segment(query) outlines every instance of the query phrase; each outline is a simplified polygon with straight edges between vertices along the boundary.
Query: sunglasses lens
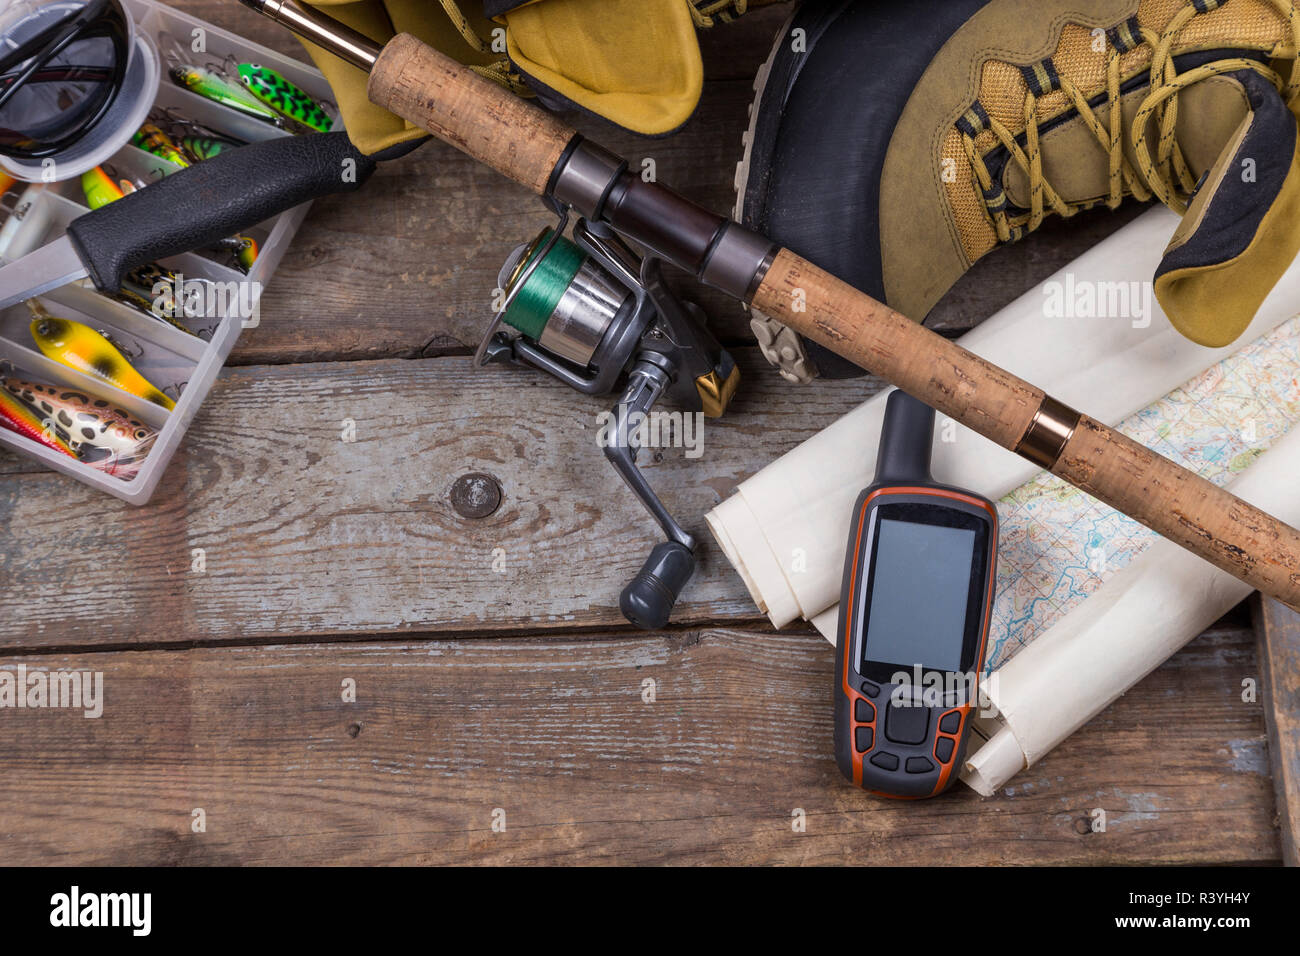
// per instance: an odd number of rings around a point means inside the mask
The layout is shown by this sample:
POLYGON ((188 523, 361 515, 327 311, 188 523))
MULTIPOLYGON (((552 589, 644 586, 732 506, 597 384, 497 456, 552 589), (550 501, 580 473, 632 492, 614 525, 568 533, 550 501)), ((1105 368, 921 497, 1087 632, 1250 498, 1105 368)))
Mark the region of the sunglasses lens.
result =
MULTIPOLYGON (((38 155, 74 140, 99 116, 107 100, 113 96, 120 77, 117 63, 119 46, 110 30, 102 24, 90 27, 52 57, 35 56, 43 61, 11 94, 0 107, 0 151, 16 154, 38 155)), ((13 64, 0 75, 0 96, 31 63, 30 59, 23 63, 13 64)))

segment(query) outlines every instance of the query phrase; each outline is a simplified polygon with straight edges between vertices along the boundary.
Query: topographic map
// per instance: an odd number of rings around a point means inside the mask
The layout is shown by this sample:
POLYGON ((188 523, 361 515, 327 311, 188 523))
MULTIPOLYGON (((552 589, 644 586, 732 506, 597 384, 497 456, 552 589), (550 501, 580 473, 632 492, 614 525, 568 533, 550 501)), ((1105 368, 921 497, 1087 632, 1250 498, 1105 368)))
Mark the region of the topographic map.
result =
MULTIPOLYGON (((1126 516, 1045 472, 999 501, 1001 527, 998 575, 985 668, 995 670, 1149 546, 1158 536, 1126 516)), ((1118 430, 1218 485, 1225 485, 1300 419, 1300 319, 1295 317, 1122 422, 1118 430)))

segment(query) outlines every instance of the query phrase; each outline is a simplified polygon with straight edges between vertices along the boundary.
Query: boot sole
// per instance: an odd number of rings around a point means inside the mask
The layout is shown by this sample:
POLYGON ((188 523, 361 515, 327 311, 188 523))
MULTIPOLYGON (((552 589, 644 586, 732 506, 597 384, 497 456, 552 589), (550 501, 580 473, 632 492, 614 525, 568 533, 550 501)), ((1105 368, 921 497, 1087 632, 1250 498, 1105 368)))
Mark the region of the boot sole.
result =
POLYGON ((737 194, 732 217, 738 222, 742 221, 744 202, 752 160, 752 154, 759 115, 759 106, 764 95, 773 64, 781 47, 788 37, 790 28, 798 12, 797 2, 776 35, 767 57, 757 71, 752 87, 754 95, 748 108, 748 127, 742 134, 742 159, 737 163, 732 185, 737 194))
MULTIPOLYGON (((808 384, 818 374, 797 334, 778 321, 747 305, 752 331, 765 358, 786 380, 796 384, 808 384)), ((798 3, 794 8, 777 33, 767 57, 757 72, 753 84, 754 96, 748 108, 748 127, 742 134, 742 159, 736 164, 733 187, 737 194, 732 216, 738 222, 743 222, 744 205, 753 158, 753 152, 761 104, 774 62, 784 43, 788 41, 791 26, 798 12, 798 3)))

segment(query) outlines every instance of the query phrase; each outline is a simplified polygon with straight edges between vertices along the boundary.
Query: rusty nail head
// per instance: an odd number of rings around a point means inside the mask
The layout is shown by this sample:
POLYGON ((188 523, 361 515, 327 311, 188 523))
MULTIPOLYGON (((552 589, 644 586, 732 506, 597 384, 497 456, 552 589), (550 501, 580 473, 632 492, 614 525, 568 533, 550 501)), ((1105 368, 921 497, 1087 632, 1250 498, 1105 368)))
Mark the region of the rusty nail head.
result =
POLYGON ((494 477, 485 473, 473 472, 461 476, 455 480, 450 491, 451 503, 456 512, 463 517, 473 519, 484 518, 495 512, 500 505, 502 494, 500 486, 494 477))

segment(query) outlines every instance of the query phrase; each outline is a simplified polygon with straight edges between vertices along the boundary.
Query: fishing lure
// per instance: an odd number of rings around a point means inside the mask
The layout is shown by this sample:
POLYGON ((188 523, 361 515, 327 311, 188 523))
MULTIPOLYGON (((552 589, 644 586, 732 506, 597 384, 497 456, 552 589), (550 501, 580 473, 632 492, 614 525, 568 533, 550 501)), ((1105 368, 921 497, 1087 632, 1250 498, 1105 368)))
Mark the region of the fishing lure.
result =
POLYGON ((152 122, 145 122, 130 139, 132 145, 182 168, 188 167, 192 164, 164 131, 152 122))
POLYGON ((260 101, 240 85, 231 82, 219 71, 210 67, 179 64, 170 68, 169 75, 174 83, 208 100, 276 125, 282 125, 282 120, 278 114, 260 101))
POLYGON ((205 302, 213 300, 206 292, 213 284, 209 279, 180 277, 172 270, 156 263, 147 263, 125 273, 119 290, 114 297, 156 320, 167 324, 189 335, 202 339, 211 336, 212 327, 196 332, 180 321, 177 315, 202 315, 205 302), (199 300, 197 307, 190 307, 193 297, 199 300))
POLYGON ((204 248, 229 255, 232 262, 246 274, 256 261, 260 251, 259 245, 255 239, 249 236, 237 235, 213 242, 204 248))
POLYGON ((236 254, 237 261, 246 274, 255 263, 260 253, 260 247, 256 240, 249 236, 238 235, 234 238, 241 242, 242 246, 236 254))
POLYGON ((329 132, 333 125, 333 120, 317 102, 306 92, 273 69, 250 63, 243 63, 238 65, 238 73, 244 85, 255 97, 281 114, 296 122, 319 132, 329 132))
POLYGON ((96 210, 124 196, 124 190, 101 167, 97 166, 81 175, 81 184, 87 203, 91 210, 96 210))
POLYGON ((180 138, 180 146, 194 162, 201 162, 238 147, 243 144, 224 137, 205 135, 188 135, 180 138))
POLYGON ((39 349, 49 358, 170 411, 175 408, 175 402, 133 368, 117 347, 100 333, 81 323, 68 319, 54 317, 30 299, 29 305, 34 317, 30 326, 30 332, 39 349))
POLYGON ((125 478, 134 474, 154 443, 158 432, 127 412, 111 404, 108 400, 74 389, 5 378, 0 396, 17 400, 42 421, 47 433, 64 444, 82 461, 110 474, 125 478))
POLYGON ((52 428, 47 428, 44 422, 26 406, 6 391, 0 391, 0 427, 23 436, 52 450, 73 458, 77 457, 66 441, 56 435, 52 428))

